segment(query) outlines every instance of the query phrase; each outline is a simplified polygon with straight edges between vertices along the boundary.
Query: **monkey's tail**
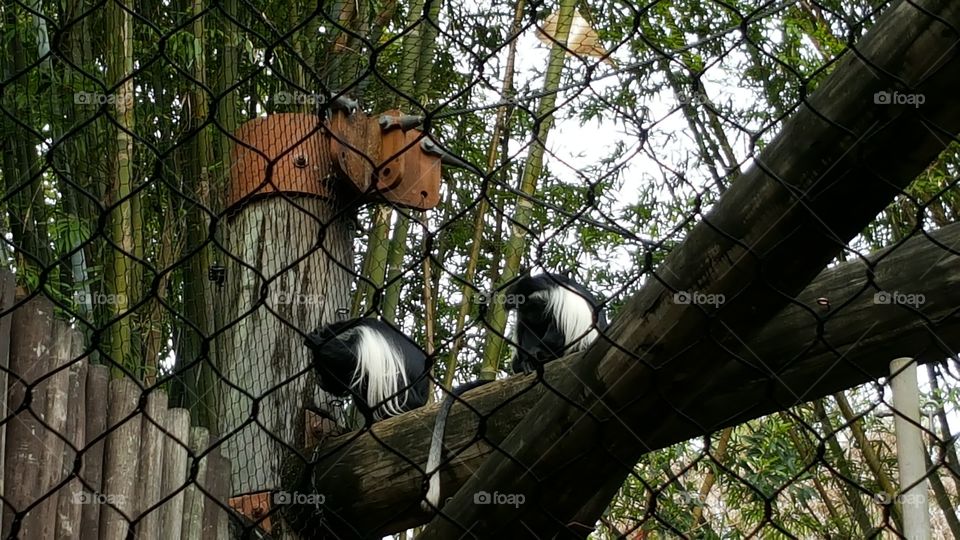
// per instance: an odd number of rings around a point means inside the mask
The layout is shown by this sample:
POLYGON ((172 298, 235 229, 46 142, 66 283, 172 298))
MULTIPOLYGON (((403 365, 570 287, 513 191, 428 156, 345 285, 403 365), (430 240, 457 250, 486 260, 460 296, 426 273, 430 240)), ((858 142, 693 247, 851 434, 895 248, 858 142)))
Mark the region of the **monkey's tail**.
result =
POLYGON ((454 401, 461 395, 468 391, 493 381, 485 380, 478 380, 463 385, 453 390, 446 395, 437 414, 426 466, 426 472, 428 476, 428 489, 425 500, 420 503, 423 510, 428 512, 439 507, 441 486, 440 481, 439 468, 443 452, 443 442, 446 423, 454 401))
POLYGON ((428 476, 428 489, 425 500, 421 504, 422 508, 428 512, 439 507, 440 487, 440 478, 438 469, 443 451, 443 441, 446 421, 455 399, 455 393, 450 393, 444 399, 438 412, 431 442, 426 469, 428 476))

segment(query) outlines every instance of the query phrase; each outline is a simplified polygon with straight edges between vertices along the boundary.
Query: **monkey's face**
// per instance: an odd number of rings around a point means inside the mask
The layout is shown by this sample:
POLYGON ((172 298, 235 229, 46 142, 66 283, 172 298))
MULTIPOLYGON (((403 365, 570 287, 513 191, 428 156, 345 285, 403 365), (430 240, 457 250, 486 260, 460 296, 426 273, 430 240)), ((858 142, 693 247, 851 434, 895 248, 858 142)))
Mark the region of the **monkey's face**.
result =
POLYGON ((343 397, 349 394, 349 389, 355 373, 358 360, 355 354, 355 333, 343 333, 338 335, 325 327, 309 335, 306 341, 313 354, 312 363, 318 378, 318 384, 325 391, 339 397, 343 397))

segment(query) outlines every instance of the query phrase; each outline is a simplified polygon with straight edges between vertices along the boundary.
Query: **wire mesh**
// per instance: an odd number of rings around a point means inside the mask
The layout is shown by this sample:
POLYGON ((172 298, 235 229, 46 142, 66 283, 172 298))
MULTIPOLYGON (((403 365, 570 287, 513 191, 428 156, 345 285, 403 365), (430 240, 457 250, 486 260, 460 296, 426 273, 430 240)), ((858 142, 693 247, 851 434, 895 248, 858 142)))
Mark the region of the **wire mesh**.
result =
POLYGON ((947 2, 842 0, 587 2, 271 2, 264 6, 240 0, 153 3, 17 0, 0 6, 3 22, 0 89, 3 285, 0 289, 0 492, 3 538, 399 537, 406 534, 467 537, 718 538, 906 538, 922 512, 933 537, 960 537, 956 403, 960 250, 956 104, 937 93, 955 60, 960 13, 947 2), (421 510, 427 484, 426 456, 438 408, 431 405, 375 424, 353 398, 323 392, 304 338, 324 324, 352 317, 378 317, 407 336, 426 353, 433 402, 478 378, 499 380, 454 400, 443 458, 440 505, 421 510), (518 323, 510 286, 530 270, 568 276, 594 294, 612 326, 596 330, 593 346, 524 375, 511 373, 518 323), (767 203, 786 220, 800 207, 813 225, 749 244, 750 224, 767 203), (833 110, 814 98, 853 64, 872 72, 870 102, 836 91, 833 110), (650 374, 635 396, 661 408, 636 416, 619 380, 590 367, 626 366, 650 374), (907 356, 919 373, 919 401, 893 403, 889 362, 907 356), (781 208, 765 190, 731 215, 737 183, 760 173, 793 204, 781 208), (863 176, 862 195, 838 198, 814 179, 803 192, 794 179, 820 173, 838 184, 863 176), (420 117, 393 153, 386 152, 390 110, 420 117), (430 169, 406 169, 398 185, 384 186, 402 156, 440 169, 441 187, 425 188, 430 169), (739 256, 724 273, 706 268, 697 284, 682 280, 726 246, 739 256), (846 161, 882 152, 881 136, 903 146, 865 173, 846 161), (888 32, 882 63, 867 53, 870 32, 888 32), (561 424, 536 426, 548 404, 569 412, 561 424), (902 76, 922 51, 932 67, 914 81, 902 76), (915 119, 927 132, 888 134, 903 118, 915 119), (681 315, 671 327, 651 316, 667 303, 681 315), (769 292, 756 304, 747 288, 723 289, 738 280, 769 292), (830 130, 790 123, 804 113, 820 119, 830 130), (785 255, 776 249, 799 238, 812 249, 785 255), (908 461, 921 460, 922 479, 904 479, 908 461), (831 158, 839 141, 852 149, 826 165, 815 158, 831 158), (703 252, 702 260, 676 260, 690 246, 703 252), (919 428, 920 446, 907 448, 910 428, 919 428), (544 443, 542 460, 520 454, 544 443), (693 352, 705 363, 677 368, 693 352), (687 336, 680 351, 666 334, 687 336))

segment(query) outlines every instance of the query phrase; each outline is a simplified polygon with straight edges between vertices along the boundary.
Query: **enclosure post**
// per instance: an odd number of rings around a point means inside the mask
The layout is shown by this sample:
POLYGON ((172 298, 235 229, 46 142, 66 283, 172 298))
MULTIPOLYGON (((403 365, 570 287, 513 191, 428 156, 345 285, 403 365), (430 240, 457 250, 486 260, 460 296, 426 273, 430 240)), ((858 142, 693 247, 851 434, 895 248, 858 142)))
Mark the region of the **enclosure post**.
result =
POLYGON ((931 534, 927 492, 925 462, 923 455, 926 450, 923 446, 921 437, 919 407, 919 394, 917 378, 917 363, 908 357, 894 359, 890 364, 891 379, 890 384, 893 396, 896 441, 900 482, 902 494, 900 498, 903 513, 904 535, 908 540, 928 540, 931 534))
MULTIPOLYGON (((217 358, 219 375, 224 381, 219 409, 221 455, 231 463, 231 495, 236 496, 280 489, 281 458, 304 447, 305 407, 325 405, 328 399, 317 386, 304 336, 322 324, 334 320, 338 308, 348 307, 353 264, 354 214, 334 195, 332 167, 325 136, 315 115, 277 114, 247 122, 235 134, 244 144, 235 144, 231 158, 231 179, 228 197, 229 216, 225 222, 225 272, 223 288, 224 319, 222 357, 217 358)), ((273 537, 292 538, 286 531, 273 537)))
MULTIPOLYGON (((0 318, 0 417, 7 418, 7 375, 9 368, 10 342, 10 331, 13 314, 9 313, 0 318)), ((0 273, 0 312, 5 312, 15 303, 15 276, 6 270, 0 273)), ((6 443, 6 422, 0 425, 0 494, 4 494, 4 451, 6 443)), ((4 531, 3 526, 3 512, 0 510, 0 531, 4 531)))

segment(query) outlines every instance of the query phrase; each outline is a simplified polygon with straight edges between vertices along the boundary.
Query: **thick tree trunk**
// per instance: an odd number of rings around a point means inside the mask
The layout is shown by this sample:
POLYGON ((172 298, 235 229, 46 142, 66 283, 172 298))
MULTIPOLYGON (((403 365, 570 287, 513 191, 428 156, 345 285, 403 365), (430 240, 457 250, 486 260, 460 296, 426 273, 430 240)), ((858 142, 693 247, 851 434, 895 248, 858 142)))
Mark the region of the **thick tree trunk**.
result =
MULTIPOLYGON (((649 432, 637 431, 651 451, 785 408, 789 404, 812 400, 886 375, 888 359, 900 355, 918 355, 927 360, 943 360, 950 349, 960 349, 960 320, 953 314, 960 302, 960 258, 939 247, 960 244, 960 223, 930 234, 934 241, 920 235, 897 247, 873 254, 868 261, 878 261, 873 270, 873 282, 885 290, 910 290, 929 299, 921 308, 927 320, 900 306, 874 304, 874 289, 868 286, 869 267, 860 258, 825 271, 797 297, 797 302, 780 311, 750 343, 751 358, 776 359, 777 365, 737 365, 711 371, 717 385, 725 390, 706 397, 702 406, 683 417, 662 397, 658 407, 671 429, 648 439, 649 432), (818 341, 817 313, 830 318, 823 328, 823 340, 818 341), (777 371, 779 383, 774 385, 762 369, 777 371), (820 306, 817 299, 827 299, 831 307, 820 306), (798 395, 792 388, 809 389, 798 395)), ((424 523, 430 517, 418 510, 426 456, 437 407, 433 405, 375 425, 372 432, 347 434, 315 449, 314 483, 326 495, 327 515, 359 528, 361 534, 386 534, 424 523)), ((526 375, 495 382, 464 395, 469 407, 455 403, 447 424, 445 443, 451 463, 442 470, 443 495, 453 494, 489 457, 548 389, 534 378, 526 375), (478 433, 480 416, 486 418, 482 434, 478 433)), ((562 377, 576 356, 547 365, 546 380, 552 386, 562 377)), ((289 464, 294 479, 304 472, 303 464, 294 459, 289 464)), ((607 499, 596 504, 601 510, 606 507, 607 499)))
POLYGON ((278 473, 283 453, 304 446, 304 406, 320 405, 321 395, 316 385, 303 335, 335 317, 338 308, 349 308, 353 258, 353 221, 332 201, 296 196, 274 196, 247 204, 227 223, 226 250, 232 258, 227 263, 226 285, 220 294, 226 295, 225 331, 216 339, 223 339, 224 358, 218 359, 220 375, 229 382, 222 387, 220 433, 223 456, 232 463, 232 494, 238 494, 280 488, 278 473))

